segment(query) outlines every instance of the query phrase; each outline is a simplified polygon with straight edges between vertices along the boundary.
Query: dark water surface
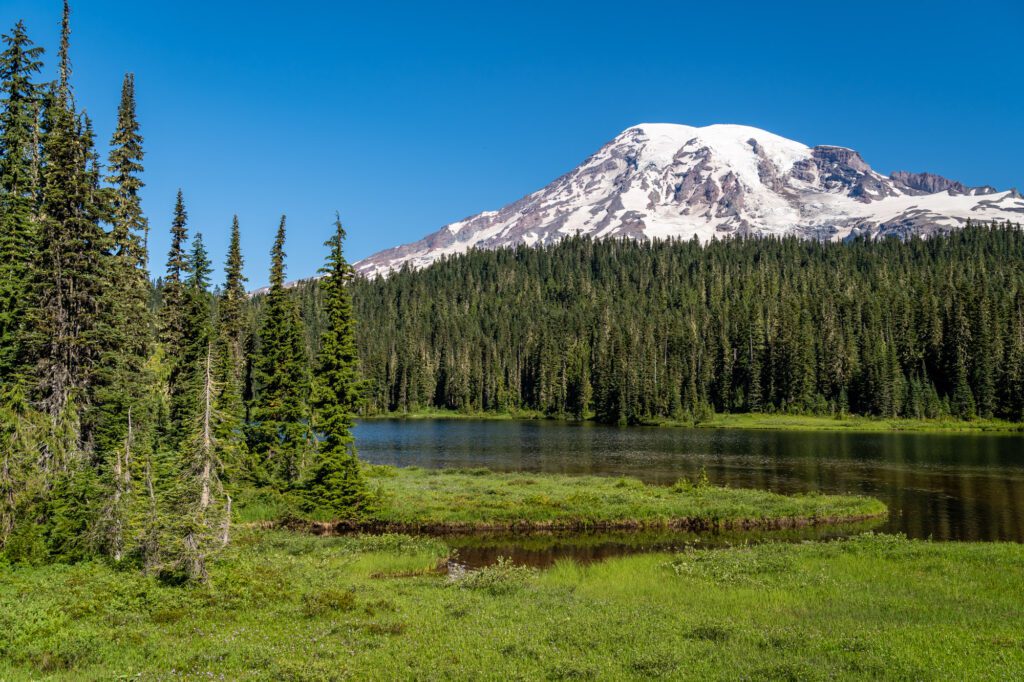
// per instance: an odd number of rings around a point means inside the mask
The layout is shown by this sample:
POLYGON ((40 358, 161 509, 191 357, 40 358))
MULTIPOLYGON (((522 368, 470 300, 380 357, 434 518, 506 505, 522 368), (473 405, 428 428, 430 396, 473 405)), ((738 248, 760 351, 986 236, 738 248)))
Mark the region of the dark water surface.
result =
MULTIPOLYGON (((995 540, 1024 541, 1024 434, 859 433, 655 428, 621 428, 542 421, 368 420, 357 425, 356 436, 360 457, 374 463, 425 467, 486 467, 496 470, 633 476, 650 483, 669 485, 682 476, 694 479, 704 466, 712 483, 789 493, 809 491, 862 494, 878 497, 890 507, 890 519, 876 529, 938 540, 995 540)), ((499 546, 530 563, 544 564, 560 555, 575 556, 567 538, 553 538, 546 549, 529 550, 516 538, 507 537, 467 544, 464 552, 477 552, 482 557, 499 546), (550 548, 563 546, 561 555, 550 548), (530 552, 543 557, 534 561, 530 552)), ((588 537, 585 549, 599 559, 603 552, 623 553, 637 543, 620 538, 603 542, 588 537)), ((691 542, 692 538, 662 538, 644 547, 651 549, 691 542)))

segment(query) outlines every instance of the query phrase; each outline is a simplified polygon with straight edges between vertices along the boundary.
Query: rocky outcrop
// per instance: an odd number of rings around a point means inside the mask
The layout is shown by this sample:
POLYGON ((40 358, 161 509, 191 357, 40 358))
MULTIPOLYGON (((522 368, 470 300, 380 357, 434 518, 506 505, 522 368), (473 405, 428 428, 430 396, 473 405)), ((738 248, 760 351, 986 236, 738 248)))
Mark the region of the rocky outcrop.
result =
POLYGON ((847 196, 866 203, 897 194, 884 177, 874 172, 857 151, 843 147, 820 145, 812 148, 810 158, 799 162, 795 166, 800 177, 815 176, 817 183, 828 192, 843 192, 847 196))
MULTIPOLYGON (((905 171, 895 171, 889 176, 894 185, 905 193, 918 195, 933 194, 940 192, 949 192, 953 194, 969 194, 969 189, 960 182, 954 181, 932 173, 912 173, 905 171)), ((991 192, 978 192, 986 194, 991 192)))

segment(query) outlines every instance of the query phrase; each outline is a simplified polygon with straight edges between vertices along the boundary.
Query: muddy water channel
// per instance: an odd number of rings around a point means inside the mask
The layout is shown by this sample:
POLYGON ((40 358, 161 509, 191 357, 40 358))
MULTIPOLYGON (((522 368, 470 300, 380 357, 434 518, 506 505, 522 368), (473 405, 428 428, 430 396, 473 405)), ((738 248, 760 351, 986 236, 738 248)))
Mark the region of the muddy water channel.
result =
POLYGON ((625 553, 781 539, 794 541, 834 537, 871 528, 920 538, 979 541, 998 540, 1024 542, 1024 435, 869 433, 683 429, 631 427, 619 428, 538 421, 374 420, 359 423, 355 432, 360 456, 373 463, 426 467, 487 467, 495 470, 633 476, 650 483, 669 485, 682 476, 695 478, 703 466, 713 484, 766 489, 783 493, 814 491, 871 495, 890 507, 890 520, 868 526, 747 534, 613 534, 457 536, 446 538, 468 565, 483 565, 501 554, 522 563, 544 566, 564 556, 587 562, 625 553))

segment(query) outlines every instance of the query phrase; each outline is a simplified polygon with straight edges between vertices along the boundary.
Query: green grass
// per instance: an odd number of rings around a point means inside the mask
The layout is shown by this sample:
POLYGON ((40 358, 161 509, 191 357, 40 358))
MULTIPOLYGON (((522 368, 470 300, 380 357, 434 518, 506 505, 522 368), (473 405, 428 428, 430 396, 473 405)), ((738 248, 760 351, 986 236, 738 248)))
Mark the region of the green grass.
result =
MULTIPOLYGON (((717 414, 696 424, 691 420, 681 421, 666 419, 653 420, 644 425, 686 428, 725 428, 767 430, 901 432, 1011 433, 1024 431, 1024 423, 993 419, 962 420, 953 418, 919 419, 887 418, 847 415, 841 417, 804 415, 753 413, 717 414)), ((461 419, 506 421, 511 420, 537 420, 542 419, 559 420, 536 411, 486 412, 463 412, 439 409, 432 409, 406 413, 386 413, 361 417, 365 419, 461 419)))
POLYGON ((1024 673, 1024 545, 935 543, 871 535, 841 542, 761 545, 744 548, 635 556, 584 566, 565 561, 544 572, 503 564, 453 580, 434 571, 447 552, 437 541, 399 537, 319 538, 253 531, 243 533, 212 567, 209 587, 169 587, 130 571, 115 571, 101 564, 0 570, 0 679, 250 679, 254 680, 551 679, 915 679, 1021 679, 1024 673))
MULTIPOLYGON (((883 503, 871 497, 816 494, 782 495, 761 490, 725 488, 682 480, 672 487, 648 485, 634 478, 528 473, 501 473, 483 469, 429 469, 366 465, 364 469, 371 489, 377 494, 378 508, 359 524, 361 528, 409 532, 437 532, 523 530, 609 530, 674 528, 688 530, 729 529, 733 530, 786 528, 883 518, 888 511, 883 503)), ((333 519, 303 516, 295 502, 286 495, 269 490, 239 490, 235 496, 236 522, 249 525, 281 522, 301 526, 305 522, 333 526, 333 519)))
MULTIPOLYGON (((780 528, 882 517, 887 512, 884 504, 869 497, 808 494, 786 496, 765 491, 719 487, 683 481, 672 487, 647 485, 636 479, 548 474, 498 473, 483 469, 429 469, 374 466, 365 468, 371 486, 379 495, 379 508, 363 526, 406 531, 669 528, 696 529, 780 528)), ((244 500, 239 502, 241 519, 249 521, 266 520, 246 509, 244 500)), ((261 512, 273 505, 263 504, 261 512)))
MULTIPOLYGON (((990 419, 961 420, 952 418, 940 419, 912 419, 847 416, 842 417, 744 413, 740 414, 716 414, 711 419, 698 423, 697 428, 722 428, 778 430, 831 431, 906 432, 947 432, 980 433, 1018 432, 1024 431, 1024 423, 990 419)), ((684 424, 668 421, 658 423, 667 426, 679 426, 684 424)))
POLYGON ((440 408, 426 408, 407 412, 386 412, 362 415, 359 419, 370 420, 384 420, 388 419, 407 420, 414 420, 437 419, 501 421, 516 420, 540 420, 549 418, 542 411, 513 409, 505 411, 489 411, 455 410, 440 408))

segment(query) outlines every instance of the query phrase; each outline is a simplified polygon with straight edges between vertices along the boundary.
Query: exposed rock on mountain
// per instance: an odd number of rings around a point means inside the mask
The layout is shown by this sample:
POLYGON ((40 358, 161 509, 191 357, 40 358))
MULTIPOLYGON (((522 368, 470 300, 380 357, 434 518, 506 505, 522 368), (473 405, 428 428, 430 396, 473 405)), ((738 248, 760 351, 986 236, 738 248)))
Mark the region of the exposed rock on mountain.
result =
POLYGON ((968 219, 1024 221, 1024 200, 1014 191, 998 192, 989 186, 972 188, 934 174, 899 171, 887 177, 874 171, 854 149, 821 145, 813 148, 753 127, 734 125, 714 125, 700 128, 671 124, 644 124, 626 130, 579 166, 543 188, 497 211, 487 211, 448 225, 417 242, 382 251, 356 264, 357 271, 369 276, 385 274, 406 264, 422 268, 443 256, 480 248, 552 243, 570 235, 643 239, 698 238, 704 241, 734 235, 778 235, 792 233, 819 239, 843 239, 853 234, 896 235, 929 234, 962 226, 968 219))

